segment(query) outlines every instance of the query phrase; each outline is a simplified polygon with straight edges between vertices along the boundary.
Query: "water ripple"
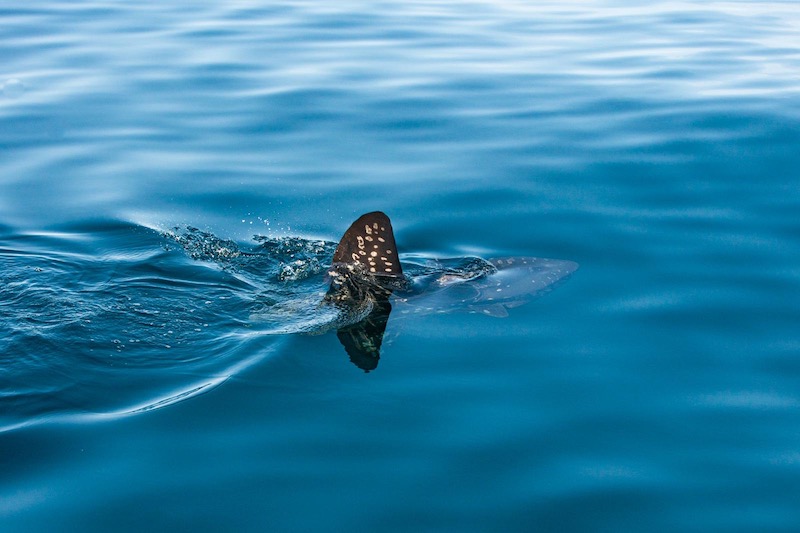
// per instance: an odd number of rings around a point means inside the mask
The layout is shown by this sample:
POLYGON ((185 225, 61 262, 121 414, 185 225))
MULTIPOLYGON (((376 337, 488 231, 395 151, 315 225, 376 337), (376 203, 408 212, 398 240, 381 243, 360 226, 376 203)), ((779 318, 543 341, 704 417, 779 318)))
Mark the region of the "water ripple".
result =
POLYGON ((3 307, 1 364, 2 374, 3 427, 32 422, 55 414, 128 412, 145 398, 148 406, 161 406, 189 396, 218 382, 246 361, 263 356, 269 349, 269 341, 247 343, 226 334, 247 327, 246 309, 252 304, 250 286, 209 264, 195 263, 180 251, 170 251, 159 233, 134 225, 110 222, 70 227, 56 230, 7 235, 0 246, 3 269, 0 297, 3 307))

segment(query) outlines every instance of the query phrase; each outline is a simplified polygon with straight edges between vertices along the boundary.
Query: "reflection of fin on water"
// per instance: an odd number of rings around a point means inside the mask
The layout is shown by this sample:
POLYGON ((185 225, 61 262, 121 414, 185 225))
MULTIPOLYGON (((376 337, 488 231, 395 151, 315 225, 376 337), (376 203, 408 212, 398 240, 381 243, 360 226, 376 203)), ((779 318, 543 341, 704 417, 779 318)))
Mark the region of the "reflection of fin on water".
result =
POLYGON ((383 336, 386 328, 391 308, 388 298, 377 300, 372 310, 368 316, 356 324, 338 329, 337 336, 354 364, 366 372, 376 369, 378 363, 383 336))
POLYGON ((353 363, 367 372, 377 367, 383 337, 392 308, 391 299, 403 313, 441 313, 459 310, 499 317, 508 316, 508 310, 523 304, 546 292, 577 269, 577 264, 570 261, 525 257, 496 258, 487 260, 476 258, 437 261, 430 265, 423 265, 421 275, 412 274, 408 280, 403 274, 389 217, 381 212, 372 212, 362 216, 353 223, 338 244, 329 274, 332 281, 324 301, 336 306, 347 316, 355 318, 349 324, 338 329, 337 335, 353 363))

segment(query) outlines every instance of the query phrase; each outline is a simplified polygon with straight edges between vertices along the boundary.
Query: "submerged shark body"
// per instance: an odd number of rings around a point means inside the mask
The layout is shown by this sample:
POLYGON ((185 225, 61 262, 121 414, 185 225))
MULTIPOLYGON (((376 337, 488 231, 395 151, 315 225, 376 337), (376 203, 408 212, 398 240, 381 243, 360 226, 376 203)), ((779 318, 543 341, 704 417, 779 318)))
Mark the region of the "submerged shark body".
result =
POLYGON ((414 276, 406 276, 401 265, 390 220, 384 213, 375 211, 361 216, 347 230, 337 246, 329 272, 330 284, 322 305, 331 305, 343 311, 343 316, 351 317, 350 323, 338 327, 337 335, 354 364, 367 371, 377 368, 383 336, 394 302, 404 314, 442 312, 461 310, 498 317, 508 316, 508 309, 522 305, 550 289, 577 269, 576 262, 530 257, 515 257, 483 259, 473 258, 427 261, 420 265, 414 264, 414 276))

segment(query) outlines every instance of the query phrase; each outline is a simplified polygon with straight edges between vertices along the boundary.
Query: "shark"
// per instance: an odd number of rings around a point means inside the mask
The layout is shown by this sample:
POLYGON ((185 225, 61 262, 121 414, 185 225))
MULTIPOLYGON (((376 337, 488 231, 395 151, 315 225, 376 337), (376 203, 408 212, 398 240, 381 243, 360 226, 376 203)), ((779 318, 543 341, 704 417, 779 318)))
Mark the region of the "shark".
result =
POLYGON ((507 317, 510 309, 526 304, 568 278, 579 266, 573 261, 522 256, 482 258, 476 257, 426 260, 419 264, 412 260, 413 274, 406 274, 401 263, 390 218, 382 211, 374 211, 361 216, 351 224, 337 245, 327 277, 329 284, 321 305, 333 306, 349 319, 337 327, 337 337, 354 364, 366 372, 377 368, 386 327, 393 310, 405 314, 441 313, 463 311, 497 317, 507 317))

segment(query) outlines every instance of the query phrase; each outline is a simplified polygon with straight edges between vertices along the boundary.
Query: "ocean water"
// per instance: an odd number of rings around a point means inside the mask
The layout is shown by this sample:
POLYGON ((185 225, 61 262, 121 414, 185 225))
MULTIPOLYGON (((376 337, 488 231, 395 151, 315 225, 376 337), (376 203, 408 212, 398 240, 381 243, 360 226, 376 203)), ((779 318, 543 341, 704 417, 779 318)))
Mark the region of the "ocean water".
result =
MULTIPOLYGON (((796 531, 800 522, 800 13, 795 2, 482 2, 122 2, 33 0, 20 7, 0 6, 0 526, 4 531, 796 531), (353 363, 316 303, 337 241, 357 216, 376 209, 391 216, 400 256, 409 266, 438 258, 541 257, 575 262, 581 267, 553 290, 499 317, 460 312, 389 317, 378 366, 367 373, 353 363), (269 330, 263 324, 286 317, 295 329, 269 330)), ((450 296, 447 310, 469 310, 462 299, 450 296)))

